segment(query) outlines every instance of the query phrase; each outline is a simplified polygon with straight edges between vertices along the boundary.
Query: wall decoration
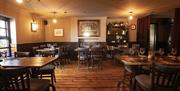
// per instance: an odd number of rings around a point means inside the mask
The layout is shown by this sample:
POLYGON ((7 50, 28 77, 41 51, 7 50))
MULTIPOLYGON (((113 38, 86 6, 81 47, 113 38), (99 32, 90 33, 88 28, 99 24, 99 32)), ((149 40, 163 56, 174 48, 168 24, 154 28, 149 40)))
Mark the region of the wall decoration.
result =
POLYGON ((64 34, 63 29, 54 29, 54 36, 60 36, 60 37, 64 36, 64 34))
POLYGON ((131 30, 135 30, 136 29, 136 25, 134 24, 133 23, 130 27, 131 30))
POLYGON ((100 35, 100 20, 78 20, 78 37, 99 37, 100 35))

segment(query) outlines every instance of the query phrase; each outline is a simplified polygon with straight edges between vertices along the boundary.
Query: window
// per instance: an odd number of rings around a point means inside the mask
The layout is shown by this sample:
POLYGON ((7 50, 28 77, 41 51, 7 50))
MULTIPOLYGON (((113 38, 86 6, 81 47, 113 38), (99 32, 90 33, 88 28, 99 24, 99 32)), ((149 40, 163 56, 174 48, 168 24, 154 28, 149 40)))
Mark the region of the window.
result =
POLYGON ((11 56, 11 46, 10 43, 11 45, 10 31, 10 19, 2 16, 0 16, 0 52, 2 53, 6 56, 11 56))

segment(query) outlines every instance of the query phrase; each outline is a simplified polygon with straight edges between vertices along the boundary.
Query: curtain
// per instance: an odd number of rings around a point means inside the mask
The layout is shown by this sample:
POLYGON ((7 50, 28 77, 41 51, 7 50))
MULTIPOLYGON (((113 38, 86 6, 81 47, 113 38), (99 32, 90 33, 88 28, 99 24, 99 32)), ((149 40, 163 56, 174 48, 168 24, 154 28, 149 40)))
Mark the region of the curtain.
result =
POLYGON ((175 11, 174 24, 174 28, 172 32, 172 47, 177 49, 179 51, 177 51, 179 55, 180 49, 180 8, 176 8, 175 11))
POLYGON ((149 35, 150 31, 149 33, 150 29, 150 22, 151 16, 150 15, 145 17, 139 18, 138 17, 137 24, 137 41, 139 45, 140 43, 140 46, 146 48, 147 51, 149 48, 149 35))

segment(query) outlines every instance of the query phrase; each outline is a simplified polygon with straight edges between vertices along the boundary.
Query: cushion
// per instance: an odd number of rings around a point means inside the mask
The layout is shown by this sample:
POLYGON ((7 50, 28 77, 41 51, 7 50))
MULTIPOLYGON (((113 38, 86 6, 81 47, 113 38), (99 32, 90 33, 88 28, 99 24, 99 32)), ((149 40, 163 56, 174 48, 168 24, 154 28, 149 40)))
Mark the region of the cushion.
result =
POLYGON ((44 79, 38 79, 32 78, 30 81, 30 85, 31 91, 48 91, 50 84, 50 80, 44 79))
POLYGON ((149 89, 150 91, 151 87, 151 77, 148 75, 139 75, 135 76, 136 81, 144 88, 147 89, 149 89))
MULTIPOLYGON (((135 78, 138 83, 144 88, 150 90, 151 90, 151 76, 147 75, 137 75, 135 78)), ((174 88, 163 87, 159 86, 155 86, 155 91, 174 91, 172 89, 174 88)), ((165 82, 167 82, 166 80, 165 82)), ((161 80, 160 79, 160 81, 161 81, 161 80)))
POLYGON ((53 65, 47 65, 43 67, 38 70, 38 73, 45 73, 49 74, 53 72, 55 68, 55 66, 53 65))

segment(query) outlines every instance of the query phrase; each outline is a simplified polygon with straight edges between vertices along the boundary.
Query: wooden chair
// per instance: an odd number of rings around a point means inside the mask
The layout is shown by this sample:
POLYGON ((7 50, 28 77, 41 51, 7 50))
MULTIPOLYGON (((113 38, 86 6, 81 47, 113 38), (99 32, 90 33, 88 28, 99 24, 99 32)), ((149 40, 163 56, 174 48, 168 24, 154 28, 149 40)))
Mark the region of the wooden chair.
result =
POLYGON ((35 56, 39 56, 38 52, 35 50, 39 49, 39 46, 33 46, 32 49, 32 55, 35 56))
POLYGON ((62 46, 58 48, 58 58, 55 64, 56 64, 57 67, 63 68, 66 62, 67 63, 66 59, 67 61, 68 59, 68 54, 65 49, 66 48, 62 46))
MULTIPOLYGON (((39 70, 34 69, 36 70, 33 70, 33 74, 34 74, 38 75, 41 79, 45 78, 50 77, 51 81, 51 86, 53 87, 53 91, 55 91, 55 84, 56 80, 55 71, 55 67, 54 63, 47 65, 38 69, 39 70)), ((54 53, 50 53, 52 52, 48 53, 47 52, 46 56, 43 57, 54 57, 54 53)))
MULTIPOLYGON (((53 87, 53 91, 55 91, 55 84, 56 80, 55 71, 55 66, 52 62, 52 64, 47 65, 38 69, 39 70, 35 69, 32 69, 32 73, 35 75, 40 77, 41 79, 45 78, 50 77, 51 81, 51 84, 49 84, 53 87)), ((45 52, 43 55, 43 57, 55 57, 55 55, 54 51, 49 51, 51 52, 45 52)))
POLYGON ((136 83, 137 81, 137 88, 138 86, 141 90, 148 91, 175 91, 176 87, 177 87, 177 83, 178 79, 180 76, 180 68, 167 66, 162 65, 158 64, 153 64, 152 69, 152 75, 148 76, 150 75, 137 75, 135 78, 136 83))
POLYGON ((47 80, 43 79, 40 79, 30 78, 29 70, 26 68, 17 68, 13 69, 1 69, 0 72, 0 84, 1 88, 0 90, 3 91, 50 91, 50 81, 46 79, 47 80))
POLYGON ((114 52, 114 47, 112 46, 107 45, 107 47, 106 54, 108 54, 113 60, 114 52))
POLYGON ((91 51, 91 63, 92 69, 96 64, 98 67, 98 68, 102 69, 102 65, 103 53, 103 49, 99 47, 94 47, 96 48, 92 48, 91 51))
POLYGON ((144 70, 142 65, 124 65, 124 70, 123 79, 119 81, 117 85, 118 89, 118 91, 119 91, 120 88, 124 87, 124 85, 129 85, 130 89, 129 87, 130 91, 132 91, 133 88, 135 88, 134 85, 133 81, 132 83, 134 77, 139 74, 149 74, 149 71, 145 70, 144 70))
POLYGON ((7 52, 5 50, 4 52, 0 52, 0 57, 7 57, 7 52))
POLYGON ((35 72, 32 72, 36 74, 37 76, 38 74, 41 79, 47 78, 50 78, 51 82, 51 84, 49 84, 53 87, 53 91, 55 91, 56 90, 55 85, 56 80, 55 71, 55 66, 51 64, 46 66, 45 66, 39 69, 40 70, 35 70, 35 72))
POLYGON ((48 52, 43 52, 41 53, 42 57, 55 57, 56 52, 54 51, 46 51, 48 52))
POLYGON ((88 66, 88 69, 90 65, 89 62, 89 49, 87 48, 80 48, 76 51, 78 51, 78 57, 77 55, 78 59, 78 66, 76 67, 80 68, 81 65, 84 64, 87 66, 88 66))

